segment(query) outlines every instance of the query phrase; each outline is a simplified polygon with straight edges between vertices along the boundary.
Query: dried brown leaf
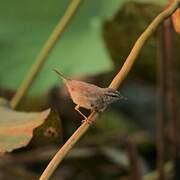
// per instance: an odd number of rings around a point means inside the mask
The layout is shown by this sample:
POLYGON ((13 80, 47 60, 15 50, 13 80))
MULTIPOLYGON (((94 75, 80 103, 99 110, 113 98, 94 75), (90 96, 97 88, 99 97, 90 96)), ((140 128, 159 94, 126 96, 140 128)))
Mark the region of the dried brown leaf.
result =
MULTIPOLYGON (((179 7, 173 15, 172 14, 172 19, 175 31, 178 33, 180 33, 180 9, 179 7)), ((169 5, 173 3, 175 0, 169 0, 169 5)))
POLYGON ((0 153, 9 152, 15 149, 23 147, 27 145, 31 139, 33 135, 33 131, 34 129, 42 124, 50 113, 50 109, 40 112, 21 112, 13 110, 5 99, 0 98, 0 153))

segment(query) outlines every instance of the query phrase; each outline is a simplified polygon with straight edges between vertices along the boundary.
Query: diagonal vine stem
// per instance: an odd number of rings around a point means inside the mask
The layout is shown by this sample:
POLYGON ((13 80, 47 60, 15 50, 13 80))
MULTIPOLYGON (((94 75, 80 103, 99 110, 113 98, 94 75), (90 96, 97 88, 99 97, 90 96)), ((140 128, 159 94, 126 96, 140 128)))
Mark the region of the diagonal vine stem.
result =
MULTIPOLYGON (((172 4, 165 10, 158 15, 147 28, 138 39, 134 45, 131 51, 124 64, 109 86, 110 87, 116 89, 119 87, 124 79, 128 74, 132 66, 140 51, 144 44, 147 40, 154 32, 161 23, 168 17, 173 14, 180 5, 180 0, 177 0, 172 4)), ((99 113, 95 112, 92 112, 89 116, 87 120, 77 129, 67 141, 60 149, 55 155, 46 168, 40 178, 40 180, 48 180, 62 160, 70 150, 87 130, 92 122, 98 117, 99 113)))
POLYGON ((41 69, 48 57, 50 53, 56 44, 58 40, 62 37, 62 35, 70 21, 74 15, 77 11, 78 7, 79 7, 82 0, 72 0, 68 7, 63 16, 59 21, 47 41, 37 57, 29 72, 27 74, 21 85, 16 93, 10 102, 11 105, 14 109, 18 105, 32 84, 32 83, 35 79, 38 73, 41 69))

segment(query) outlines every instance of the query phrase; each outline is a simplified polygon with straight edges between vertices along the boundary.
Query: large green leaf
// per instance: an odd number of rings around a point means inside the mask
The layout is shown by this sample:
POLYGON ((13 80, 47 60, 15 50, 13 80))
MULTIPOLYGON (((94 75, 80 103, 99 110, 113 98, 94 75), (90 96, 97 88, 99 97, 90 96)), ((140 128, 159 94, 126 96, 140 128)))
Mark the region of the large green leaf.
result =
POLYGON ((4 99, 0 98, 0 153, 9 152, 15 149, 26 146, 32 138, 34 129, 42 124, 50 113, 50 109, 40 112, 35 113, 29 112, 19 112, 14 110, 10 107, 8 102, 4 99))
MULTIPOLYGON (((70 1, 64 0, 43 1, 37 0, 26 1, 22 0, 17 1, 7 0, 6 1, 0 0, 0 59, 1 64, 0 67, 0 85, 15 89, 18 88, 23 79, 33 62, 58 20, 63 14, 65 9, 70 1)), ((69 76, 100 73, 111 69, 112 65, 107 54, 101 38, 101 22, 105 17, 110 16, 127 0, 115 0, 111 1, 99 0, 101 1, 92 0, 90 1, 83 1, 82 5, 69 26, 63 37, 51 54, 50 57, 44 67, 37 80, 33 85, 31 92, 39 93, 53 85, 57 80, 51 70, 55 67, 60 69, 65 74, 69 76)), ((137 1, 149 2, 145 0, 139 0, 137 1)), ((153 2, 158 2, 153 0, 149 0, 153 2)), ((164 0, 158 1, 159 2, 163 2, 164 0)))
MULTIPOLYGON (((0 23, 1 27, 0 32, 0 57, 1 61, 0 72, 0 85, 15 89, 19 86, 23 78, 29 69, 35 58, 54 27, 58 20, 63 14, 65 9, 70 1, 63 0, 45 1, 32 0, 27 2, 22 0, 18 1, 9 1, 11 0, 3 1, 1 0, 0 13, 0 23)), ((40 92, 47 89, 58 80, 52 71, 53 68, 59 68, 64 73, 69 76, 74 75, 92 74, 106 71, 111 69, 111 63, 104 47, 102 39, 101 40, 99 21, 97 17, 99 16, 101 2, 92 1, 94 2, 85 1, 70 25, 62 38, 53 51, 34 85, 32 89, 35 92, 40 92)))

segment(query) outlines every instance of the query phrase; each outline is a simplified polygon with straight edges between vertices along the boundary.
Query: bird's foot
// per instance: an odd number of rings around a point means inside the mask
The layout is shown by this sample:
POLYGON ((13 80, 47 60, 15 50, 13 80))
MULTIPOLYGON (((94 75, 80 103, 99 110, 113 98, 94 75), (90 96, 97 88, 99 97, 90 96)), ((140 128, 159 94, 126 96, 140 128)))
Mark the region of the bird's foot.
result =
POLYGON ((81 121, 82 124, 86 122, 87 123, 90 125, 93 123, 89 120, 87 119, 89 118, 86 118, 81 121))

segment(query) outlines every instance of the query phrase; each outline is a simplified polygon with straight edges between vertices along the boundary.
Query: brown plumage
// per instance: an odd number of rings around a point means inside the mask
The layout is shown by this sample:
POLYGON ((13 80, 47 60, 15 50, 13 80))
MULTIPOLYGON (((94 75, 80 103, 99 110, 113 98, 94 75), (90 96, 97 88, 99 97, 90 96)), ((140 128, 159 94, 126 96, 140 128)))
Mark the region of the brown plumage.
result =
POLYGON ((118 100, 123 99, 123 97, 117 90, 110 88, 102 88, 97 86, 93 84, 88 83, 76 80, 73 80, 65 78, 60 72, 54 69, 54 70, 61 78, 64 82, 73 101, 76 105, 75 110, 77 110, 86 120, 86 116, 82 113, 80 112, 79 108, 82 107, 86 109, 98 111, 102 111, 107 105, 112 103, 113 102, 118 100))

